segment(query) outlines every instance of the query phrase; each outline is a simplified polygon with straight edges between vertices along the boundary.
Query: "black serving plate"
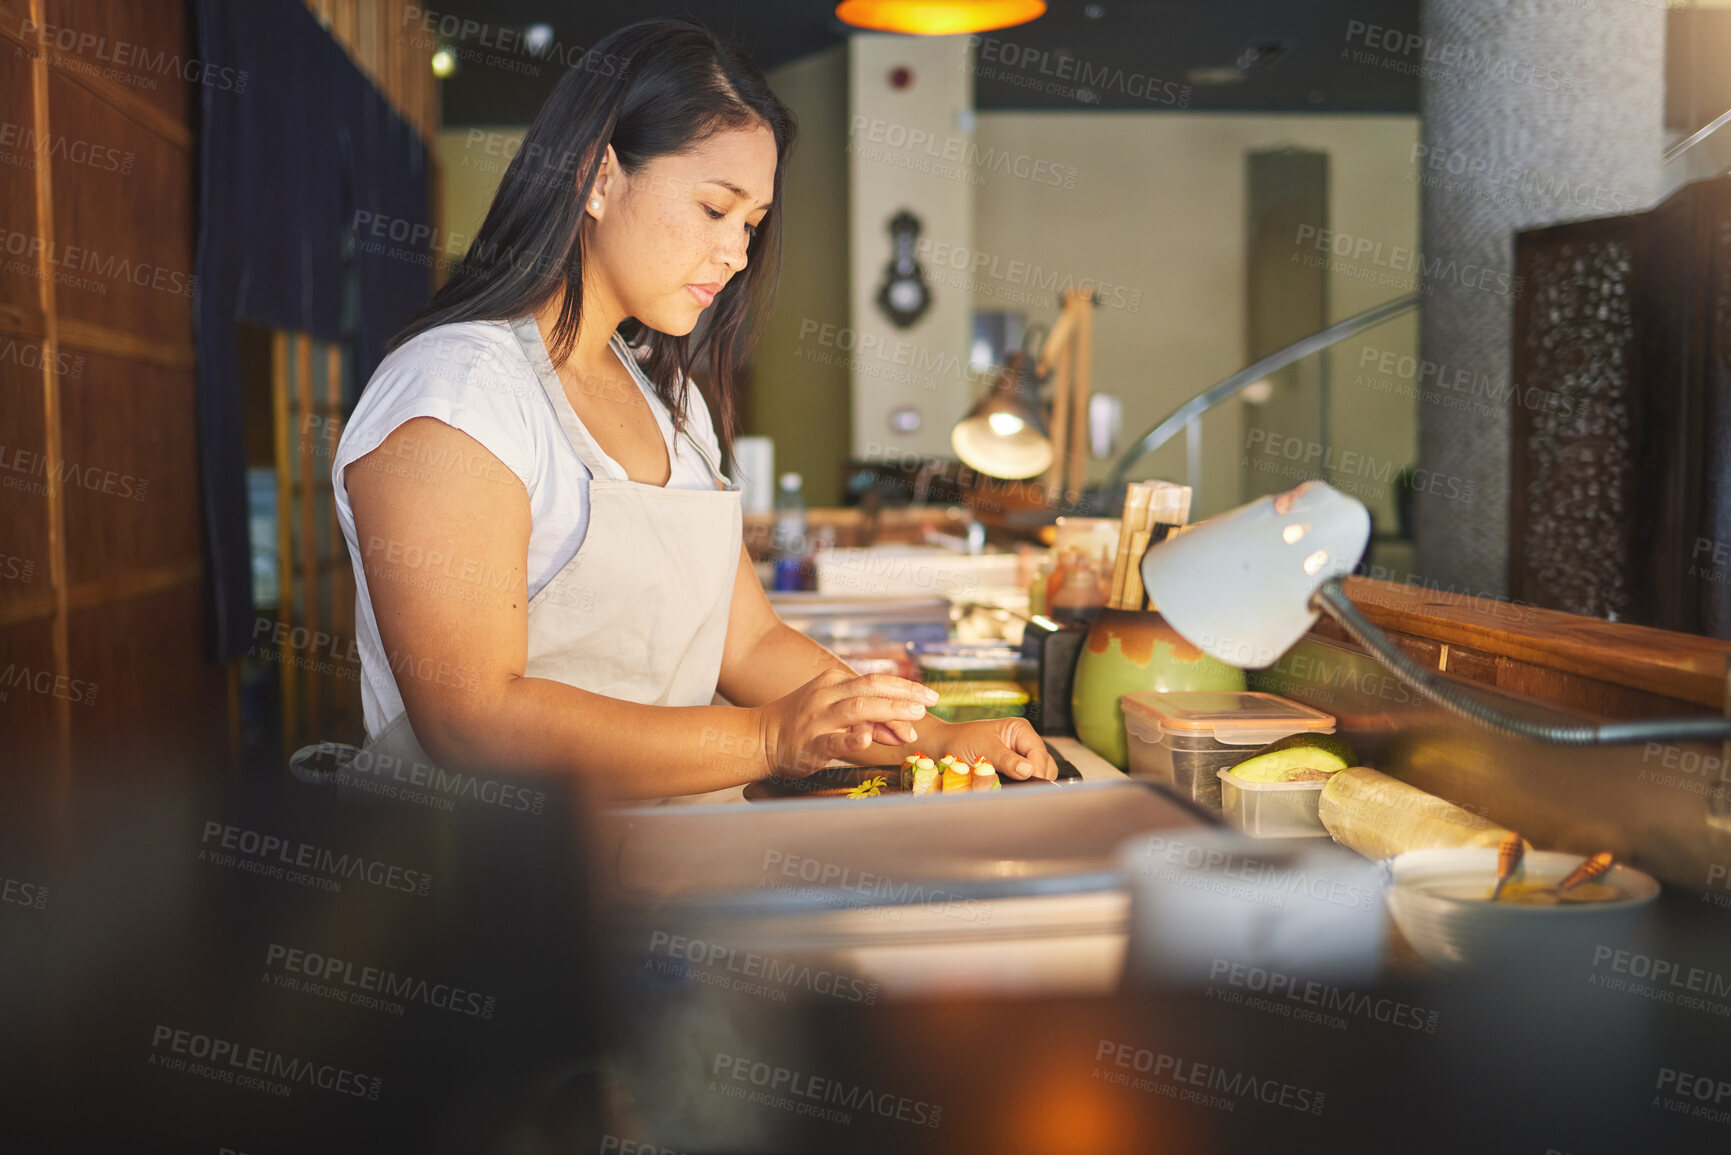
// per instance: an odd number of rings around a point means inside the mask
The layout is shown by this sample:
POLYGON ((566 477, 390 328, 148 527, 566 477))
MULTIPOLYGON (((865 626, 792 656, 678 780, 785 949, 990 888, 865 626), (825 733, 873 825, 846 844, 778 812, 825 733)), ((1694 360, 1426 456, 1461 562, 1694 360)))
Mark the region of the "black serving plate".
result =
MULTIPOLYGON (((744 790, 744 799, 755 802, 808 798, 840 798, 871 777, 880 775, 886 778, 881 797, 908 794, 898 786, 900 763, 877 766, 841 766, 822 769, 806 777, 795 779, 773 778, 758 780, 747 785, 744 790)), ((1077 768, 1046 742, 1046 748, 1060 769, 1056 783, 1081 780, 1077 768)), ((1032 785, 1052 785, 1053 781, 1039 778, 1016 779, 1000 774, 1000 780, 1004 787, 1017 789, 1032 785)))

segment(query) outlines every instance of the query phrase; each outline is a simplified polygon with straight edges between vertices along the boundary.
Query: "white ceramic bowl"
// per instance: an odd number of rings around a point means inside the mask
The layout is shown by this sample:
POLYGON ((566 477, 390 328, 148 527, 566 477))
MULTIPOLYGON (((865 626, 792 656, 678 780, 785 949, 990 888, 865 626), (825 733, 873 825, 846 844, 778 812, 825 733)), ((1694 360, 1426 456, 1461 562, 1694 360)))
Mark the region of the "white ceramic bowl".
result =
MULTIPOLYGON (((1589 959, 1595 945, 1624 941, 1661 890, 1658 882, 1649 875, 1619 863, 1598 881, 1619 888, 1630 897, 1614 902, 1551 906, 1526 906, 1449 896, 1430 889, 1457 883, 1483 883, 1486 894, 1495 880, 1498 849, 1490 847, 1419 850, 1396 855, 1382 862, 1388 874, 1387 901, 1393 919, 1419 956, 1439 968, 1534 964, 1551 965, 1589 959)), ((1555 852, 1529 851, 1513 880, 1554 885, 1583 861, 1582 855, 1555 852)))

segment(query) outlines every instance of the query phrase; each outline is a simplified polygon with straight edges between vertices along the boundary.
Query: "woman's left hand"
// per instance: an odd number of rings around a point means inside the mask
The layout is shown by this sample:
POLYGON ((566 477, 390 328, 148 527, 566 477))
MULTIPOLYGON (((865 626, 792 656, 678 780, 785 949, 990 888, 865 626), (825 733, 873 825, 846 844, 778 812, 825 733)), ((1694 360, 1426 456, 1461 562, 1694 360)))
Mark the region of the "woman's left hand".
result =
POLYGON ((952 723, 945 728, 941 751, 970 761, 983 755, 1005 777, 1016 779, 1035 777, 1056 780, 1059 769, 1043 741, 1027 718, 1015 717, 952 723))

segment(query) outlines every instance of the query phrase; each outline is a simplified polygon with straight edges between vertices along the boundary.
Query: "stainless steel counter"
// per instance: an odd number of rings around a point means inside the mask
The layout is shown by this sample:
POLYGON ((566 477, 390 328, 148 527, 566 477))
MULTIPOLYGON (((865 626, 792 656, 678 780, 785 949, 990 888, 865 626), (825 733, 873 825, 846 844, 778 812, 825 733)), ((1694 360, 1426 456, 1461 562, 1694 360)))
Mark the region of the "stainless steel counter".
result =
POLYGON ((1049 741, 1082 775, 1080 782, 1014 787, 985 796, 954 798, 804 799, 740 805, 739 787, 667 805, 615 808, 603 820, 606 883, 620 943, 627 952, 654 954, 655 943, 697 940, 732 957, 755 956, 859 976, 892 997, 947 990, 1105 993, 1116 984, 1127 938, 1128 897, 1113 859, 1123 841, 1150 830, 1201 827, 1205 822, 1168 796, 1133 781, 1072 738, 1049 741))

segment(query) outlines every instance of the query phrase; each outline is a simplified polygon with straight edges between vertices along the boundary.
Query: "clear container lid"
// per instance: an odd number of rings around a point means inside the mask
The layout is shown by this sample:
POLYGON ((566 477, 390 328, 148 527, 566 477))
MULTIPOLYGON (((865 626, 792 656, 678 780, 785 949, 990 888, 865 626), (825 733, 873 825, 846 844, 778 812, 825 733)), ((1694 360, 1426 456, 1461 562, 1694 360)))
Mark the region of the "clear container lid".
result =
POLYGON ((935 689, 940 697, 937 705, 947 707, 970 706, 1025 706, 1029 700, 1028 692, 1015 682, 994 680, 972 680, 933 683, 930 688, 935 689))
POLYGON ((1029 661, 1018 649, 999 644, 987 645, 948 643, 916 643, 912 648, 917 662, 922 668, 946 671, 981 669, 1014 669, 1029 661))
POLYGON ((1124 694, 1120 700, 1126 715, 1140 719, 1145 725, 1201 738, 1206 736, 1228 745, 1261 745, 1298 732, 1332 733, 1336 717, 1281 696, 1264 692, 1232 692, 1198 691, 1162 692, 1143 691, 1124 694))

